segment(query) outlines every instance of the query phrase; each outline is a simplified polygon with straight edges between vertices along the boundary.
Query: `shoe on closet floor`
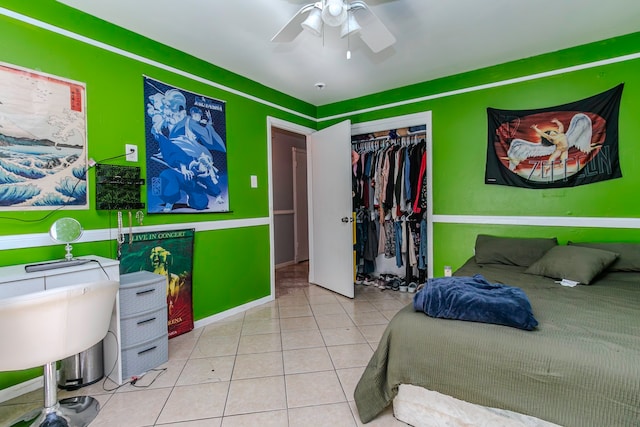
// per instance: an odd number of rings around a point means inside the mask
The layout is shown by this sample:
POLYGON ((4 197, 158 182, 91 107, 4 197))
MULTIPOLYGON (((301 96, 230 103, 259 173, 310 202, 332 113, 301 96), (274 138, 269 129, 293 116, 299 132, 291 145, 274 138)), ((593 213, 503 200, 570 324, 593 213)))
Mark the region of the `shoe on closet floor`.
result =
POLYGON ((376 279, 370 275, 366 274, 364 279, 363 284, 367 286, 374 285, 375 287, 376 283, 376 279))

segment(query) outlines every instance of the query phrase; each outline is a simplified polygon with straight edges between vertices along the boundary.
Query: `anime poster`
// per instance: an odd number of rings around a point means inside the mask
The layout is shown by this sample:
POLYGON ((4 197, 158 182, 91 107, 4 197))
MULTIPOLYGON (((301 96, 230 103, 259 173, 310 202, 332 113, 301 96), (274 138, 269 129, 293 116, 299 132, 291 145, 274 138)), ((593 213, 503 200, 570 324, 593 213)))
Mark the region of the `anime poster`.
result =
POLYGON ((149 213, 205 213, 229 211, 226 136, 225 102, 220 101, 173 87, 144 76, 145 122, 147 169, 147 200, 149 213))
POLYGON ((167 305, 169 338, 191 331, 194 327, 192 304, 192 273, 194 229, 170 231, 135 233, 131 242, 122 243, 120 261, 120 273, 124 274, 139 271, 150 271, 167 277, 167 305))
POLYGON ((618 149, 618 124, 619 106, 623 89, 623 83, 614 88, 589 98, 563 105, 535 110, 499 110, 488 107, 488 144, 485 183, 539 189, 577 186, 621 177, 618 149))
POLYGON ((74 209, 88 209, 87 176, 85 85, 38 72, 0 63, 0 210, 51 210, 63 207, 74 209))

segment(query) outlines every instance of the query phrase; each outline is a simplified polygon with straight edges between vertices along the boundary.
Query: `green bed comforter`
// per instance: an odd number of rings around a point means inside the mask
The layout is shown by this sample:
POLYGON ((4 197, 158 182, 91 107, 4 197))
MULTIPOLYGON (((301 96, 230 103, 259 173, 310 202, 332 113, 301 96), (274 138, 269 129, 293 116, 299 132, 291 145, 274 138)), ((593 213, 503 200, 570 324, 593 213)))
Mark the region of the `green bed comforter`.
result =
POLYGON ((527 294, 539 325, 535 331, 526 331, 504 326, 454 320, 431 318, 409 305, 400 311, 389 324, 355 391, 355 399, 361 420, 366 423, 373 419, 392 402, 400 384, 416 385, 474 403, 519 412, 568 427, 640 426, 640 273, 610 273, 590 286, 563 287, 549 279, 522 273, 526 268, 500 265, 477 265, 472 258, 455 275, 468 276, 479 273, 491 281, 521 287, 527 294))

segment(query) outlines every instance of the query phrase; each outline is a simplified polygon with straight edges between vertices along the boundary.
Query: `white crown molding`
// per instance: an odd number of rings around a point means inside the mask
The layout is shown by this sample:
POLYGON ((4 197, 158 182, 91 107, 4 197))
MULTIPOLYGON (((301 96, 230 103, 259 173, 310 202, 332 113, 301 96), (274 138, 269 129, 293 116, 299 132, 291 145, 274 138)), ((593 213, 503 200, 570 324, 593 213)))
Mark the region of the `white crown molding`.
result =
POLYGON ((640 52, 577 65, 490 83, 458 89, 406 100, 343 113, 336 115, 319 118, 312 117, 243 92, 162 63, 127 51, 44 22, 15 12, 5 8, 0 7, 0 14, 17 20, 61 35, 93 46, 182 76, 226 91, 256 102, 311 121, 317 123, 339 119, 359 114, 374 112, 446 97, 525 82, 607 65, 639 59, 640 52))
POLYGON ((168 71, 228 92, 259 103, 297 116, 302 118, 316 122, 316 118, 301 113, 232 88, 169 65, 142 56, 110 45, 81 35, 13 11, 0 7, 0 14, 17 20, 52 32, 98 48, 104 50, 168 71))

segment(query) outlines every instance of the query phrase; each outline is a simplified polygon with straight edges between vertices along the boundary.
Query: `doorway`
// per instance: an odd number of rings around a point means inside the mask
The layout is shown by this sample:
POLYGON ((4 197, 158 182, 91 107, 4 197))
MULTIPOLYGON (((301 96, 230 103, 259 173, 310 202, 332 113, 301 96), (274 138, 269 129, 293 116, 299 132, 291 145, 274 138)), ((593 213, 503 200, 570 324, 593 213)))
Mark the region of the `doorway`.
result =
POLYGON ((287 288, 292 287, 308 286, 308 263, 309 255, 308 222, 307 167, 306 135, 286 129, 271 126, 271 178, 273 225, 273 253, 275 272, 275 292, 276 296, 287 293, 287 288))
POLYGON ((292 293, 298 290, 308 289, 310 285, 308 280, 309 274, 309 261, 304 261, 302 262, 277 268, 276 267, 275 276, 275 298, 292 293))
MULTIPOLYGON (((350 138, 350 121, 344 121, 319 131, 307 128, 277 119, 269 117, 267 121, 268 140, 270 230, 272 272, 271 281, 271 296, 275 295, 276 267, 285 267, 295 262, 295 247, 286 233, 290 230, 290 217, 294 212, 290 204, 293 197, 287 188, 282 198, 278 193, 291 181, 280 179, 291 171, 293 166, 278 167, 276 157, 287 149, 278 146, 277 138, 284 132, 287 137, 304 139, 306 145, 308 208, 308 282, 353 299, 353 250, 352 225, 349 220, 352 214, 349 136, 350 138), (281 244, 280 236, 285 236, 284 242, 287 247, 275 247, 281 244), (288 248, 289 257, 283 255, 288 248), (280 203, 283 198, 288 203, 280 203)), ((305 251, 299 250, 297 261, 306 256, 299 255, 305 251)), ((304 244, 301 237, 298 241, 298 248, 304 244)), ((287 158, 285 153, 280 157, 287 158)))

